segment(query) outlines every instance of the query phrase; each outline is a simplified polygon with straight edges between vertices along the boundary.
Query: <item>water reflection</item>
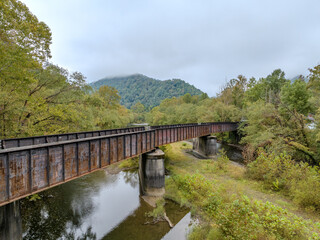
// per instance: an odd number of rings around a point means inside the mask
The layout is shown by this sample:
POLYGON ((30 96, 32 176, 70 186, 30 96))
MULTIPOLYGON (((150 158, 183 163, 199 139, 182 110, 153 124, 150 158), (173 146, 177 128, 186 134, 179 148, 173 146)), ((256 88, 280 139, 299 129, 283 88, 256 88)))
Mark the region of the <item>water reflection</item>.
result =
MULTIPOLYGON (((141 199, 139 208, 138 208, 120 224, 106 235, 103 238, 103 240, 110 240, 108 239, 117 240, 129 239, 140 240, 158 240, 162 238, 166 233, 170 231, 170 228, 167 222, 163 221, 153 225, 146 225, 146 222, 151 220, 146 217, 145 213, 152 210, 152 207, 151 207, 141 199)), ((174 225, 176 224, 188 213, 189 209, 182 209, 176 204, 168 200, 165 206, 167 215, 174 225)))
POLYGON ((68 239, 80 239, 91 234, 90 226, 85 227, 80 235, 77 231, 77 229, 81 228, 84 222, 84 219, 94 211, 96 204, 93 200, 93 196, 100 192, 100 189, 104 187, 103 182, 107 185, 115 181, 115 176, 108 176, 102 172, 98 172, 93 174, 53 188, 41 193, 42 199, 35 202, 31 202, 26 199, 21 201, 21 211, 23 227, 23 239, 57 239, 61 238, 68 239))
MULTIPOLYGON (((21 203, 21 211, 23 227, 23 239, 98 239, 160 239, 170 230, 166 222, 154 225, 143 225, 147 220, 145 213, 153 209, 139 197, 139 178, 137 172, 121 172, 111 176, 102 170, 84 177, 48 190, 42 194, 42 199, 35 202, 31 202, 25 199, 21 203), (146 233, 149 233, 150 237, 146 238, 146 233), (128 238, 129 235, 134 237, 128 238)), ((187 213, 187 210, 180 211, 178 206, 171 202, 166 204, 167 214, 175 224, 187 213)))
POLYGON ((116 175, 108 175, 103 170, 54 188, 47 191, 42 194, 43 199, 32 203, 27 200, 23 200, 21 206, 24 233, 23 234, 23 239, 85 239, 86 237, 90 239, 100 238, 122 221, 135 209, 139 206, 139 198, 138 179, 135 173, 120 173, 116 175))
POLYGON ((225 150, 227 155, 230 160, 235 162, 242 163, 243 163, 243 160, 242 151, 232 146, 231 146, 217 142, 217 148, 218 150, 223 149, 225 150))

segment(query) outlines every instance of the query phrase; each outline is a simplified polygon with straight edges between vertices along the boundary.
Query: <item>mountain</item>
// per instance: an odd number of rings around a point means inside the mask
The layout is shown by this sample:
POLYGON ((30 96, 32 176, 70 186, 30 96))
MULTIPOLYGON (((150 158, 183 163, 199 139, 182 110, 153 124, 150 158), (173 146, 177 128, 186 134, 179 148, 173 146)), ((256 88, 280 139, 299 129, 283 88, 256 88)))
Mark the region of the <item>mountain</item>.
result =
POLYGON ((94 89, 98 89, 102 86, 105 85, 113 87, 117 89, 121 98, 121 104, 129 108, 138 102, 140 102, 147 107, 153 107, 159 105, 163 99, 182 96, 189 92, 192 95, 201 95, 203 92, 200 90, 182 80, 178 79, 167 80, 163 81, 150 78, 141 74, 135 74, 133 75, 117 77, 107 77, 99 80, 90 84, 94 89))

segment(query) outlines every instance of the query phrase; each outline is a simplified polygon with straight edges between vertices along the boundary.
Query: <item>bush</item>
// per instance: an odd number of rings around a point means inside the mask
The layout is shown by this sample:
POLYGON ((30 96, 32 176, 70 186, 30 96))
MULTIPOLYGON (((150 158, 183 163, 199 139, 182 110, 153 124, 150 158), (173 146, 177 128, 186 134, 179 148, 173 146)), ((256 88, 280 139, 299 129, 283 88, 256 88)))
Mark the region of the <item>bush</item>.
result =
POLYGON ((257 180, 263 181, 265 188, 280 191, 289 196, 302 207, 312 210, 320 211, 320 176, 318 167, 313 167, 303 162, 297 163, 291 159, 291 157, 285 153, 279 154, 281 155, 270 154, 260 151, 256 160, 248 164, 246 175, 250 178, 257 180))
POLYGON ((161 199, 157 200, 156 204, 156 208, 155 208, 151 211, 146 213, 147 218, 148 217, 151 217, 155 219, 156 220, 162 219, 163 218, 165 214, 165 210, 164 206, 165 204, 165 200, 163 198, 159 198, 161 199))
POLYGON ((229 161, 229 159, 226 154, 226 151, 224 149, 220 149, 222 150, 219 150, 219 155, 216 162, 218 164, 216 164, 218 168, 219 169, 225 171, 227 170, 227 166, 229 161))
POLYGON ((254 239, 319 239, 320 223, 313 224, 311 221, 307 221, 291 213, 284 209, 269 202, 264 202, 250 199, 246 196, 229 196, 221 191, 220 186, 216 186, 215 182, 207 180, 202 175, 197 173, 197 174, 182 176, 175 176, 174 181, 178 186, 180 194, 192 203, 193 208, 196 208, 198 213, 202 213, 201 216, 209 221, 209 225, 195 227, 190 235, 190 239, 218 239, 241 239, 245 240, 254 239))
POLYGON ((264 203, 256 200, 250 200, 248 197, 244 196, 243 197, 223 206, 217 214, 216 219, 222 230, 227 237, 227 239, 299 239, 319 239, 318 231, 320 230, 319 225, 313 225, 310 221, 306 221, 301 218, 289 213, 280 207, 276 206, 269 202, 264 203))

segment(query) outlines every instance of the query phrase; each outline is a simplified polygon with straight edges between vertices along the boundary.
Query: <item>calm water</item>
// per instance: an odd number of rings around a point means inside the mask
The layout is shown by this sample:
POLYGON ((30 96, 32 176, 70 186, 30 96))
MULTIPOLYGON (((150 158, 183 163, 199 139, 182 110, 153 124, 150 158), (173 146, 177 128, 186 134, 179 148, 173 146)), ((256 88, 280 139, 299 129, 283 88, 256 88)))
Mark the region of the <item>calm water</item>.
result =
POLYGON ((226 154, 230 160, 241 164, 243 163, 243 158, 241 150, 238 149, 232 146, 227 145, 225 144, 217 143, 217 149, 224 149, 226 152, 226 154))
MULTIPOLYGON (((153 209, 139 197, 139 178, 137 172, 121 172, 112 176, 104 171, 99 171, 84 177, 46 191, 43 195, 43 199, 35 202, 21 201, 21 210, 23 229, 23 239, 122 239, 151 239, 159 240, 168 233, 170 229, 167 222, 163 222, 153 225, 145 225, 146 222, 152 220, 146 217, 145 213, 153 209)), ((169 201, 165 206, 167 214, 171 221, 176 224, 188 213, 188 209, 182 209, 176 204, 169 201)), ((166 238, 169 239, 178 239, 176 238, 166 238)))

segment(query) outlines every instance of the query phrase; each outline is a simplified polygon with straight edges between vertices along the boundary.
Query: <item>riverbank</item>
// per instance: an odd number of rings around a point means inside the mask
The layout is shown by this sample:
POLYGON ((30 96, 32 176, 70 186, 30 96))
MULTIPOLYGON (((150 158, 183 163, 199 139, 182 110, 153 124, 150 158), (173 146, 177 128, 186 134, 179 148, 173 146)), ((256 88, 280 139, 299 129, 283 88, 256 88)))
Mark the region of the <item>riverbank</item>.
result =
POLYGON ((165 146, 166 158, 166 166, 173 175, 166 180, 166 197, 186 206, 191 207, 193 216, 199 219, 200 223, 189 236, 190 239, 319 239, 319 216, 315 213, 306 211, 298 207, 295 203, 281 195, 264 189, 261 183, 249 179, 245 177, 245 167, 233 164, 225 157, 218 158, 214 160, 200 160, 186 153, 190 148, 189 144, 178 143, 165 146))

